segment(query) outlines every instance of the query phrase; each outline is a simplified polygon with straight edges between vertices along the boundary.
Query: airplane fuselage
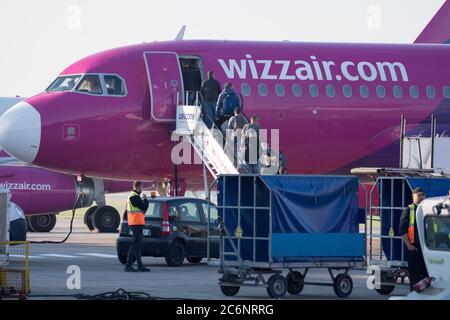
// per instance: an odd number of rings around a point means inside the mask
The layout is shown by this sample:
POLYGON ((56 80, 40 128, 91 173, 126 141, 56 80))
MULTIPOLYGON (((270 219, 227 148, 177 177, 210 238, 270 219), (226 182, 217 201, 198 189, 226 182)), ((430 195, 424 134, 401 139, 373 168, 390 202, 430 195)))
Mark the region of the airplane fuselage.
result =
MULTIPOLYGON (((39 132, 39 143, 20 140, 21 135, 10 135, 11 146, 2 146, 11 154, 34 165, 66 173, 124 180, 137 179, 147 180, 173 176, 174 168, 171 158, 171 151, 174 145, 169 136, 175 128, 175 106, 183 102, 183 87, 180 66, 174 63, 181 58, 199 60, 203 78, 208 70, 213 70, 220 83, 232 82, 236 91, 242 94, 245 115, 259 114, 261 126, 266 129, 280 129, 280 149, 286 156, 289 173, 348 173, 352 167, 364 166, 395 167, 399 161, 400 117, 405 114, 409 134, 429 130, 429 116, 434 113, 438 120, 438 133, 450 127, 450 47, 446 45, 422 45, 311 43, 215 41, 172 41, 136 45, 102 52, 80 60, 63 71, 60 75, 111 74, 120 76, 126 84, 126 94, 119 96, 97 95, 74 91, 44 92, 26 100, 26 104, 37 111, 40 123, 34 123, 28 134, 39 132), (24 153, 17 146, 30 149, 24 153)), ((181 165, 178 169, 179 176, 193 184, 201 184, 199 165, 181 165)), ((9 120, 11 129, 15 121, 11 112, 9 120)), ((17 130, 26 130, 25 124, 17 130)))

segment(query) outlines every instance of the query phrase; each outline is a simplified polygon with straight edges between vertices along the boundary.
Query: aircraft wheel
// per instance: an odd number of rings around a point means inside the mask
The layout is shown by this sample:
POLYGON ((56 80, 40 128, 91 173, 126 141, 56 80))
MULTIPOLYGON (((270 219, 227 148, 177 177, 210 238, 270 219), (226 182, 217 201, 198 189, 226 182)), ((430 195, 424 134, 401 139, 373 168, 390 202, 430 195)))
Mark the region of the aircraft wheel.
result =
POLYGON ((120 224, 120 216, 117 210, 110 206, 105 206, 97 208, 93 215, 93 225, 99 232, 110 233, 116 233, 120 224))
POLYGON ((95 211, 96 211, 98 207, 96 206, 92 206, 85 212, 84 219, 84 223, 88 228, 91 232, 92 231, 95 229, 93 221, 93 215, 95 211))

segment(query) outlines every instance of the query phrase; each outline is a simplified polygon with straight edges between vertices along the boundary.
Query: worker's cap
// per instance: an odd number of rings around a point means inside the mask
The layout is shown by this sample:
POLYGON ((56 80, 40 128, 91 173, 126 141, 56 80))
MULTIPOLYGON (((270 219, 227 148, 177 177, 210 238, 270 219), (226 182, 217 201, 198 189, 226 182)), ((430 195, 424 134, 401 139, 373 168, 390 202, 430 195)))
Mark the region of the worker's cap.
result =
POLYGON ((413 189, 412 193, 415 194, 420 195, 424 195, 425 193, 425 192, 422 188, 418 187, 414 188, 416 189, 413 189))

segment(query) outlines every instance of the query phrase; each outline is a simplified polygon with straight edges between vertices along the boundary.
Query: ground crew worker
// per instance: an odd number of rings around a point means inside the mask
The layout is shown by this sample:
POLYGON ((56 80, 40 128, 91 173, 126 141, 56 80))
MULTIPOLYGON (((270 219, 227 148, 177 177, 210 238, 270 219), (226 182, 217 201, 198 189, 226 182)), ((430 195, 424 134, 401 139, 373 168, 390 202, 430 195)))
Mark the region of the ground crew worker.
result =
POLYGON ((148 209, 149 203, 145 194, 143 194, 143 198, 141 198, 142 188, 142 182, 136 180, 133 184, 133 190, 128 197, 127 202, 127 218, 129 227, 132 231, 133 241, 128 252, 127 262, 124 271, 127 272, 149 272, 150 270, 143 265, 141 257, 143 242, 143 228, 145 224, 145 213, 148 209), (134 260, 137 262, 137 270, 132 267, 134 260))
POLYGON ((414 189, 412 194, 413 198, 413 203, 408 206, 408 208, 403 211, 400 220, 399 230, 408 251, 407 258, 411 292, 413 290, 413 286, 420 281, 428 276, 428 274, 420 244, 419 234, 417 229, 416 216, 417 208, 421 202, 425 199, 426 195, 422 188, 419 187, 414 189))

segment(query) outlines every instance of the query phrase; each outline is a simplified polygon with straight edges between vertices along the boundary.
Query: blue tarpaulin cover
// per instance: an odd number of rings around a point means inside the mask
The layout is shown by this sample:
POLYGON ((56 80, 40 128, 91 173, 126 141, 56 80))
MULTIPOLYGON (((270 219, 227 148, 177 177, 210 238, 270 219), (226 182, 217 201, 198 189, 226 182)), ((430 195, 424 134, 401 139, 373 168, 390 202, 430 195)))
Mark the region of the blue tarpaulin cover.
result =
MULTIPOLYGON (((225 176, 220 179, 218 185, 218 205, 236 206, 240 199, 241 205, 250 206, 241 210, 240 225, 236 208, 225 209, 221 212, 226 226, 232 234, 237 228, 239 223, 242 232, 242 237, 240 245, 240 254, 244 260, 268 262, 270 247, 273 261, 301 261, 318 258, 336 260, 351 258, 361 258, 365 255, 364 235, 359 233, 359 222, 358 218, 359 202, 358 181, 356 177, 350 176, 258 176, 255 183, 252 177, 241 177, 241 187, 239 193, 238 182, 239 176, 225 176), (269 241, 245 239, 254 235, 259 238, 271 236, 271 242, 269 247, 269 241), (252 205, 259 208, 254 221, 252 205), (261 208, 271 207, 271 220, 268 211, 261 208), (271 222, 272 235, 269 227, 271 222), (256 203, 252 202, 256 197, 256 203)), ((234 257, 230 256, 225 258, 234 261, 234 257)), ((231 251, 230 246, 226 246, 226 251, 231 251)))

